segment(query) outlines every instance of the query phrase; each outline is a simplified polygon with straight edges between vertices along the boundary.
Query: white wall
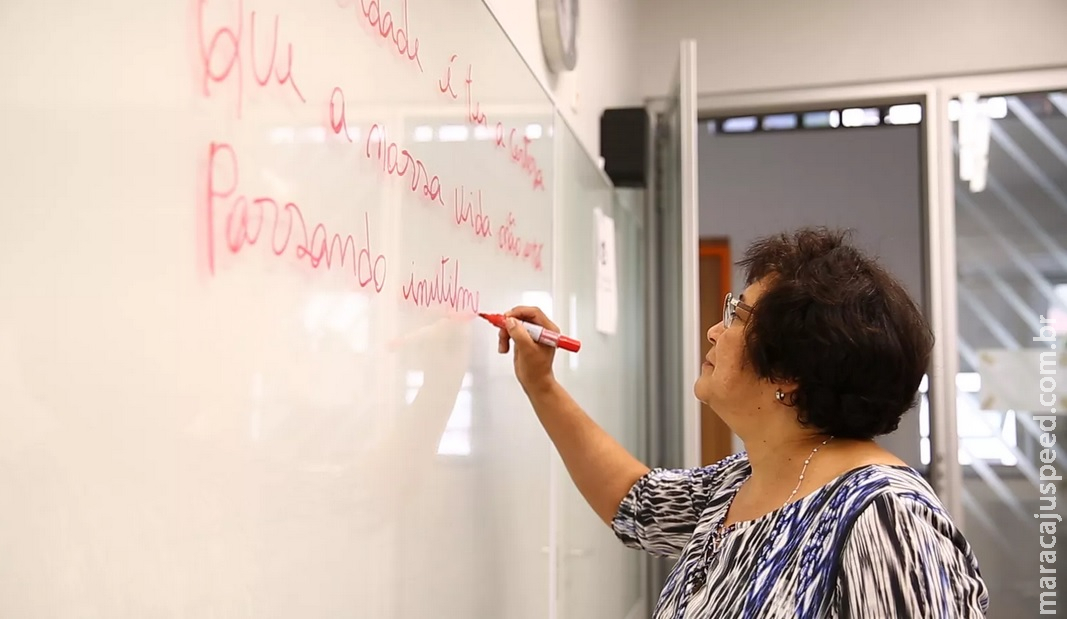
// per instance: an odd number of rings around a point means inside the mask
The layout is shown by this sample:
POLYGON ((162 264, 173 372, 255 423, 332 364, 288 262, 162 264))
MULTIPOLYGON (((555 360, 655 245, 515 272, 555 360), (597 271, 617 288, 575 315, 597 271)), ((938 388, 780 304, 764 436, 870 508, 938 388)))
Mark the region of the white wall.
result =
POLYGON ((485 0, 504 29, 537 77, 551 92, 565 116, 586 148, 595 156, 599 154, 599 119, 604 108, 639 105, 642 100, 633 67, 638 55, 636 46, 639 0, 583 0, 580 4, 578 62, 575 70, 555 76, 547 69, 541 46, 536 0, 485 0))
POLYGON ((875 3, 868 0, 755 0, 640 0, 639 72, 642 96, 661 96, 666 90, 681 38, 698 40, 698 90, 702 94, 748 90, 763 90, 994 72, 1037 67, 1067 66, 1067 0, 895 0, 875 3))

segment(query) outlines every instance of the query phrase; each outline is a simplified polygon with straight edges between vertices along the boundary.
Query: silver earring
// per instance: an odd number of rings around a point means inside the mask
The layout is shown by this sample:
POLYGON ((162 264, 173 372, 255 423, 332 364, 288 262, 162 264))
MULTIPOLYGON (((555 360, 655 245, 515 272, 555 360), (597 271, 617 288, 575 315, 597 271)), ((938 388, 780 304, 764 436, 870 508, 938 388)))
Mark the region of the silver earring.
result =
POLYGON ((784 402, 785 398, 785 393, 784 393, 779 389, 777 389, 775 395, 776 399, 780 402, 784 402))

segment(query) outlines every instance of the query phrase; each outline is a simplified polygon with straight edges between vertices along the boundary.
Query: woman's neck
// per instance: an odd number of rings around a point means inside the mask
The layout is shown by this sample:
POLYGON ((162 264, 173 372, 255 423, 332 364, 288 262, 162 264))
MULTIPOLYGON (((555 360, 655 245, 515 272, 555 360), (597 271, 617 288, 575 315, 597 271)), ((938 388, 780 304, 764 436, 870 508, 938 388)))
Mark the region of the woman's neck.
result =
POLYGON ((828 434, 807 431, 774 435, 768 434, 758 438, 746 438, 744 442, 752 472, 750 479, 753 485, 762 490, 772 491, 780 486, 793 486, 797 481, 806 460, 811 457, 809 469, 805 473, 805 483, 810 481, 817 487, 819 480, 826 481, 846 471, 868 464, 882 464, 896 466, 907 464, 872 440, 833 438, 828 434))
POLYGON ((815 449, 824 450, 832 443, 830 435, 802 431, 777 436, 769 435, 744 441, 749 463, 752 470, 751 478, 756 485, 771 487, 787 482, 794 484, 808 457, 817 458, 813 454, 815 449))

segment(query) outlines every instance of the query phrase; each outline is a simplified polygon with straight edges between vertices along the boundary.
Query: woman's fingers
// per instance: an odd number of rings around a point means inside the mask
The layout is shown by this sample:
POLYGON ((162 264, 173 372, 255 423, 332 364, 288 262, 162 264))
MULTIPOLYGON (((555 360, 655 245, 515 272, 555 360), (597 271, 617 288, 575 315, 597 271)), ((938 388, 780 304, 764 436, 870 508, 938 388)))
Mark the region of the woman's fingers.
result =
POLYGON ((559 327, 546 317, 540 308, 528 306, 516 306, 504 314, 508 316, 527 322, 541 326, 554 331, 559 332, 559 327))
POLYGON ((506 329, 500 328, 498 331, 498 352, 502 354, 506 354, 509 350, 510 338, 506 329))

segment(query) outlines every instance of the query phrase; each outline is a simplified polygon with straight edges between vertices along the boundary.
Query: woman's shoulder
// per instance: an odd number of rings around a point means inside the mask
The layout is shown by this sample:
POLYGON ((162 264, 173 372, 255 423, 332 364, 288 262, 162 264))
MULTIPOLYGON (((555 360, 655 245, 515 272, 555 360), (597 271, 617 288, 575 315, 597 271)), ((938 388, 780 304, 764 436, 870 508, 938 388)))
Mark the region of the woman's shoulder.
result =
POLYGON ((861 514, 877 511, 895 513, 899 522, 924 523, 951 535, 956 530, 945 507, 925 478, 915 469, 906 465, 878 464, 868 464, 849 470, 838 477, 825 488, 823 504, 844 517, 845 522, 853 521, 861 514))
POLYGON ((751 474, 751 468, 746 452, 741 452, 726 457, 714 463, 693 468, 683 469, 652 469, 646 477, 651 479, 668 478, 683 478, 694 484, 693 489, 703 493, 709 499, 718 494, 726 488, 731 488, 739 484, 751 474))
POLYGON ((723 458, 717 462, 702 468, 705 478, 711 484, 719 486, 728 485, 742 481, 752 474, 747 452, 743 451, 723 458))
POLYGON ((823 489, 806 509, 807 519, 815 529, 826 531, 835 541, 831 544, 839 553, 845 545, 870 549, 878 541, 901 539, 922 539, 929 544, 937 544, 974 562, 973 553, 944 506, 930 485, 920 473, 907 465, 867 464, 845 472, 823 489))
POLYGON ((825 528, 837 531, 847 531, 858 516, 866 510, 877 500, 889 500, 895 504, 918 503, 933 512, 944 513, 944 509, 933 490, 919 472, 905 465, 877 463, 857 465, 840 473, 816 490, 798 501, 798 516, 810 523, 820 523, 817 528, 825 528))
POLYGON ((940 504, 935 492, 920 472, 905 464, 874 463, 857 466, 841 474, 830 483, 834 493, 844 493, 869 498, 880 495, 940 504))
POLYGON ((876 467, 859 475, 879 480, 879 488, 850 523, 842 529, 834 546, 838 559, 836 603, 842 609, 840 616, 915 616, 931 616, 931 608, 953 609, 952 616, 982 617, 988 607, 988 591, 971 546, 951 518, 932 489, 919 473, 907 467, 876 467), (878 582, 910 582, 923 584, 901 590, 877 586, 878 582))

